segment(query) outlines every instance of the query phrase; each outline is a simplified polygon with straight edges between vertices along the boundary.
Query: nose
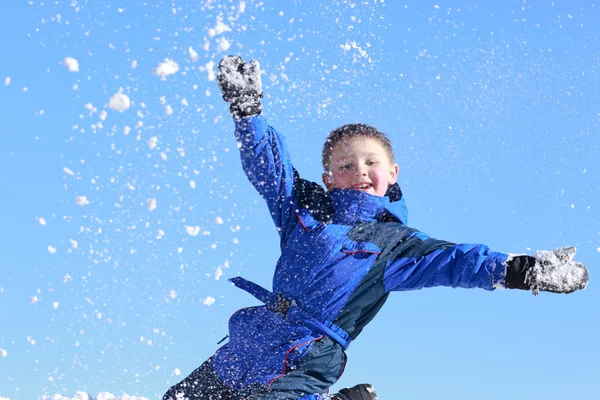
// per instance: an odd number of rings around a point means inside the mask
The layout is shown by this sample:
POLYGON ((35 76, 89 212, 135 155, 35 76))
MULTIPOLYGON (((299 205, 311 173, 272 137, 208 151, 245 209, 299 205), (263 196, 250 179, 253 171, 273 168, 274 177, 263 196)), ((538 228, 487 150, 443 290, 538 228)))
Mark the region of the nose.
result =
POLYGON ((362 176, 366 176, 367 174, 367 169, 365 165, 359 165, 356 171, 357 175, 362 176))

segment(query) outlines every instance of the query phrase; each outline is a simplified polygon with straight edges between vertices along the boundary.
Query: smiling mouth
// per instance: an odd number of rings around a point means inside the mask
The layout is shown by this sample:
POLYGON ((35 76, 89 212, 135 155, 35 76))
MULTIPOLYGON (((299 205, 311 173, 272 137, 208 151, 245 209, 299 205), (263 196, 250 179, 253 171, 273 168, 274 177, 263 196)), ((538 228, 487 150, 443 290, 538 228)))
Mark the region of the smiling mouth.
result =
POLYGON ((367 190, 371 188, 372 186, 372 184, 368 183, 361 183, 353 185, 353 189, 358 190, 367 190))

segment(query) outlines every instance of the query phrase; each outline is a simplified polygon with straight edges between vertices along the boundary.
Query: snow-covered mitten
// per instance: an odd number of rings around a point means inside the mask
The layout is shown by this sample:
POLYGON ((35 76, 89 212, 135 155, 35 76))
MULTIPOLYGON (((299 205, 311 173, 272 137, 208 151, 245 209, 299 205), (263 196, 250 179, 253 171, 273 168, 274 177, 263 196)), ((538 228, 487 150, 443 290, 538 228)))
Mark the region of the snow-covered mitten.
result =
POLYGON ((331 397, 332 400, 379 400, 375 391, 372 385, 368 384, 360 384, 348 389, 342 389, 331 397))
POLYGON ((230 110, 234 118, 240 118, 260 114, 262 110, 261 98, 263 97, 262 88, 260 66, 257 60, 252 60, 247 63, 239 56, 226 56, 219 62, 217 77, 219 86, 224 100, 230 104, 230 110))
POLYGON ((535 296, 540 291, 559 293, 569 293, 586 288, 588 281, 588 272, 584 264, 573 260, 576 253, 576 247, 562 247, 551 251, 539 251, 532 256, 524 255, 517 255, 509 257, 506 262, 506 270, 505 283, 507 288, 514 289, 532 290, 535 296))

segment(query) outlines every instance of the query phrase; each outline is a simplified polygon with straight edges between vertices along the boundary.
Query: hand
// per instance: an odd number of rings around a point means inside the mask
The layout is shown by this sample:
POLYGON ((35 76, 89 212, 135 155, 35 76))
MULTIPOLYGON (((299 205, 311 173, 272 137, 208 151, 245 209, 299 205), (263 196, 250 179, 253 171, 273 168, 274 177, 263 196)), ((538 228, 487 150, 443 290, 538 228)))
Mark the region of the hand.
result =
POLYGON ((574 261, 576 247, 562 247, 551 251, 539 251, 532 256, 520 255, 509 258, 506 263, 507 267, 505 280, 506 288, 532 290, 535 296, 539 290, 556 293, 571 293, 577 290, 583 290, 588 284, 588 272, 584 264, 574 261))
POLYGON ((263 97, 262 90, 261 76, 259 64, 255 59, 246 64, 240 56, 226 56, 219 62, 217 76, 220 89, 224 100, 230 104, 230 110, 234 118, 240 118, 260 114, 262 110, 261 98, 263 97))

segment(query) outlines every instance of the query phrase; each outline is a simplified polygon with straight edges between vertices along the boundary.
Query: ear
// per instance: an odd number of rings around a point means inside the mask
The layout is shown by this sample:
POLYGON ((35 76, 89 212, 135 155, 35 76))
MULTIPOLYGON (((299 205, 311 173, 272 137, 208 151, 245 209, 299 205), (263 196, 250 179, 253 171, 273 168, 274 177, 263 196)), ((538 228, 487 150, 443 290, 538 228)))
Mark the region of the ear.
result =
POLYGON ((330 173, 326 172, 325 171, 322 175, 322 181, 325 186, 328 189, 326 190, 331 190, 333 185, 331 180, 331 176, 330 173))
POLYGON ((399 168, 398 164, 394 164, 394 165, 390 167, 389 175, 390 174, 388 181, 388 184, 391 185, 396 183, 399 172, 399 168))

